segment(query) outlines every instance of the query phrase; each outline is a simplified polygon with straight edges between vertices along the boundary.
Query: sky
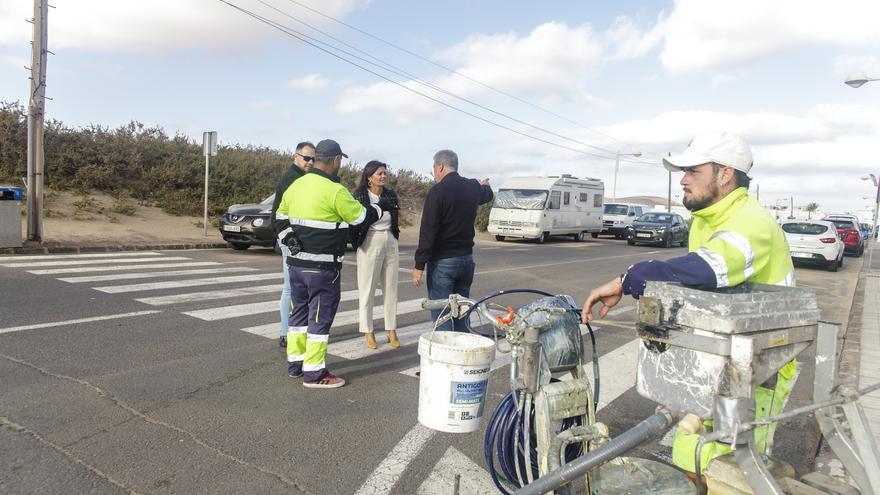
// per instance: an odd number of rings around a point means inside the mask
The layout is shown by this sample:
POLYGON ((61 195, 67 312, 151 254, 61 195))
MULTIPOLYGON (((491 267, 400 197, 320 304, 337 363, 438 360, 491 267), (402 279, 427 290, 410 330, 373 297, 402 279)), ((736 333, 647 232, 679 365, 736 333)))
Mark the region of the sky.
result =
MULTIPOLYGON (((46 116, 72 126, 100 125, 114 128, 134 120, 200 141, 202 131, 217 130, 221 144, 262 145, 290 152, 298 141, 333 138, 357 164, 378 158, 393 168, 429 174, 433 154, 444 147, 458 152, 462 176, 490 179, 496 189, 512 176, 569 174, 602 179, 611 197, 615 159, 620 154, 617 196, 667 195, 667 177, 660 157, 681 152, 693 136, 702 132, 725 131, 740 134, 751 144, 754 157, 752 190, 764 204, 818 203, 823 212, 856 212, 873 206, 877 189, 861 176, 880 175, 880 80, 855 89, 842 83, 854 71, 880 78, 880 3, 875 0, 704 0, 595 2, 550 0, 449 0, 442 2, 383 0, 52 0, 49 15, 46 116)), ((32 4, 25 0, 0 0, 0 101, 28 103, 32 4)), ((680 199, 679 174, 673 174, 673 199, 680 199)))

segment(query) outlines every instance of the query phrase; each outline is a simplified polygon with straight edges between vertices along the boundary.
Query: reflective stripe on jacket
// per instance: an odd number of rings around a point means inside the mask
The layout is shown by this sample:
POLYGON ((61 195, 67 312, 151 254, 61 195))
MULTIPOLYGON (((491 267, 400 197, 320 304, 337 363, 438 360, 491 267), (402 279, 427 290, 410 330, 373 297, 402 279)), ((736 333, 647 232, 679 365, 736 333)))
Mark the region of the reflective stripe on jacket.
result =
POLYGON ((276 220, 283 229, 279 232, 278 237, 282 242, 291 232, 298 237, 302 245, 302 250, 290 257, 291 263, 311 265, 340 264, 344 257, 349 225, 357 225, 364 222, 371 223, 379 217, 382 211, 377 208, 365 209, 339 182, 339 178, 329 175, 318 169, 314 169, 297 180, 286 190, 276 213, 276 220))

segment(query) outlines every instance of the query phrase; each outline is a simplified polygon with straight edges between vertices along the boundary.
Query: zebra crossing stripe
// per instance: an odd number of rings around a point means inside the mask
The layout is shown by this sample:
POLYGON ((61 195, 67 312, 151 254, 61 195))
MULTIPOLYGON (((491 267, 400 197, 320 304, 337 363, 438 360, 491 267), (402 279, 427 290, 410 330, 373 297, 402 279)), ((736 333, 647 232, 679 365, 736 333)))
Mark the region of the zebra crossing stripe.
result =
POLYGON ((233 289, 197 292, 165 296, 161 296, 142 298, 136 298, 135 301, 154 306, 158 306, 193 302, 208 301, 225 298, 240 297, 259 294, 275 292, 280 293, 283 287, 280 283, 271 285, 255 286, 233 289))
POLYGON ((50 275, 74 273, 91 273, 96 272, 119 271, 147 269, 188 267, 207 266, 216 266, 224 263, 207 261, 208 262, 188 262, 166 263, 131 265, 111 265, 107 266, 63 268, 34 270, 29 270, 28 273, 38 275, 50 275))
POLYGON ((490 475, 484 468, 473 461, 467 456, 452 446, 450 446, 439 461, 435 465, 431 472, 418 488, 417 495, 427 495, 456 493, 462 495, 479 495, 496 493, 497 489, 494 484, 490 475), (455 486, 456 475, 459 477, 459 486, 455 486))
MULTIPOLYGON (((94 265, 105 264, 109 261, 105 259, 91 259, 87 260, 75 259, 60 261, 21 262, 9 263, 2 263, 0 266, 11 268, 51 267, 54 266, 58 267, 62 266, 81 265, 94 265)), ((146 258, 122 259, 113 259, 113 263, 137 263, 157 261, 171 261, 190 260, 190 258, 184 257, 176 257, 146 258)))
MULTIPOLYGON (((600 372, 605 371, 604 377, 613 376, 613 379, 602 380, 598 406, 597 411, 605 407, 636 384, 638 352, 642 339, 635 339, 615 349, 600 356, 599 361, 600 372)), ((591 363, 582 366, 591 385, 594 379, 593 368, 591 363)), ((567 374, 561 379, 566 381, 571 379, 571 375, 567 374)))
POLYGON ((161 313, 159 310, 152 310, 150 311, 144 311, 110 315, 106 315, 84 318, 62 321, 12 327, 0 328, 0 334, 28 330, 64 326, 72 325, 91 322, 140 316, 152 314, 161 313))
MULTIPOLYGON (((279 322, 269 324, 247 327, 239 330, 269 338, 277 338, 279 330, 279 322)), ((337 328, 358 322, 359 316, 358 309, 337 313, 333 323, 332 328, 337 328)), ((397 316, 422 310, 421 306, 422 298, 398 303, 397 316)), ((383 306, 374 306, 374 316, 381 316, 383 311, 383 306)), ((398 332, 402 331, 398 328, 398 332)))
POLYGON ((417 423, 397 444, 383 461, 376 468, 356 492, 355 495, 380 495, 389 493, 397 482, 411 460, 416 457, 434 435, 434 431, 417 423))
MULTIPOLYGON (((353 360, 386 352, 393 350, 390 346, 383 345, 376 349, 370 349, 365 346, 363 339, 359 338, 355 338, 342 341, 329 343, 328 354, 346 359, 353 360)), ((401 346, 406 346, 417 342, 422 334, 431 331, 433 327, 433 323, 431 321, 407 326, 397 330, 397 335, 400 342, 401 346)))
POLYGON ((30 255, 8 256, 0 257, 0 262, 12 261, 61 259, 98 258, 136 257, 151 256, 162 256, 162 253, 150 251, 143 251, 141 252, 126 252, 104 253, 72 254, 38 255, 30 255))
POLYGON ((137 279, 169 277, 187 275, 199 275, 219 273, 244 272, 257 271, 257 268, 239 266, 241 267, 225 267, 205 269, 147 272, 143 272, 90 276, 58 278, 58 280, 70 283, 82 283, 137 279))
MULTIPOLYGON (((182 313, 206 321, 213 321, 244 316, 248 316, 263 313, 280 311, 279 301, 277 299, 273 301, 257 303, 252 303, 199 310, 182 313)), ((358 299, 359 295, 358 290, 350 290, 341 293, 340 303, 356 299, 358 299)), ((272 326, 278 327, 277 322, 272 326)))
POLYGON ((215 285, 231 283, 256 281, 282 278, 283 274, 276 272, 270 273, 236 276, 207 278, 162 282, 126 285, 112 286, 94 287, 95 290, 107 293, 120 293, 168 289, 190 287, 208 285, 215 285))

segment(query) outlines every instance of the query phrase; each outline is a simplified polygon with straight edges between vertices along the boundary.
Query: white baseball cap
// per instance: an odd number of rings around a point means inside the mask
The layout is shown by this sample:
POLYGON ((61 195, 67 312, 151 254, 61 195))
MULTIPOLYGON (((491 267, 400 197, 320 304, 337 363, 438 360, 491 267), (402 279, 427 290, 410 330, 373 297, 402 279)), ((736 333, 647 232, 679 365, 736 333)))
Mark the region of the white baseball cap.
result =
POLYGON ((662 159, 664 166, 671 171, 677 171, 711 162, 730 167, 743 172, 748 173, 753 164, 753 157, 749 147, 743 138, 735 134, 723 132, 701 134, 695 137, 682 154, 662 159))

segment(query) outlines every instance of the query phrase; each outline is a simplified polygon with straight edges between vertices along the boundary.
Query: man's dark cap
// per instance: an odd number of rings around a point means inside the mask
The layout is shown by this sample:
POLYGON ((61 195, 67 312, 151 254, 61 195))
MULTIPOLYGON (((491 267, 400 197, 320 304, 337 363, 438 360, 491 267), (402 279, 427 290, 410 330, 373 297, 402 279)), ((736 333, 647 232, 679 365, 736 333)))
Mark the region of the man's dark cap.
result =
POLYGON ((325 159, 334 157, 341 154, 343 157, 348 158, 348 155, 342 152, 340 145, 336 141, 329 139, 325 139, 316 144, 315 150, 316 160, 325 159))

